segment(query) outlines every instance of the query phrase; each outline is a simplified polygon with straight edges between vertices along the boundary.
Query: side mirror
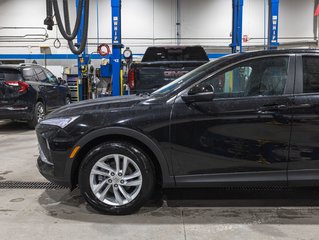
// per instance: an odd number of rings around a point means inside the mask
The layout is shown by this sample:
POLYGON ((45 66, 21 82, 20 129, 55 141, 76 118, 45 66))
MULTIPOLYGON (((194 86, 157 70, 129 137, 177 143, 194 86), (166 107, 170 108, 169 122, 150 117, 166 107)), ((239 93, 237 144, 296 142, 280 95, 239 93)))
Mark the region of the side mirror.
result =
POLYGON ((63 85, 64 81, 61 77, 58 77, 57 79, 58 85, 63 85))
POLYGON ((204 102, 212 101, 214 97, 214 88, 212 85, 208 84, 204 85, 197 85, 190 89, 187 95, 184 95, 181 97, 182 99, 185 103, 204 102))

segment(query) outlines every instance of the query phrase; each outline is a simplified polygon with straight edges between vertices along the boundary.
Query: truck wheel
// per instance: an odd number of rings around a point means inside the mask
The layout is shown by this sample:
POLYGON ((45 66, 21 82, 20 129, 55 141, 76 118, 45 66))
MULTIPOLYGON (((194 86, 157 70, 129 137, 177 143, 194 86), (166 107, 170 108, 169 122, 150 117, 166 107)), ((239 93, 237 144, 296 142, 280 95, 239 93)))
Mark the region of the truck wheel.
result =
POLYGON ((107 142, 96 147, 90 151, 81 164, 79 176, 79 186, 82 194, 88 203, 95 209, 100 212, 105 214, 120 215, 130 214, 138 210, 150 197, 154 188, 155 178, 154 168, 149 158, 141 149, 136 146, 126 142, 107 142))
POLYGON ((42 120, 43 120, 43 119, 45 115, 45 107, 43 103, 41 102, 37 102, 34 109, 32 121, 31 119, 28 123, 28 124, 30 128, 34 129, 38 123, 42 120))

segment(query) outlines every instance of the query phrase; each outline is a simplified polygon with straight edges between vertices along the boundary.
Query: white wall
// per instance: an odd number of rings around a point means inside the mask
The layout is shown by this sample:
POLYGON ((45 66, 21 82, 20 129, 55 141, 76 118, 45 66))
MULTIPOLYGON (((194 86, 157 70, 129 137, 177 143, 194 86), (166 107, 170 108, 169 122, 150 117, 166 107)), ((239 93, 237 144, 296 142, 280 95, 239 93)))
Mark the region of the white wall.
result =
POLYGON ((264 38, 265 32, 264 33, 265 27, 265 5, 266 7, 266 30, 267 28, 268 3, 266 6, 264 0, 252 0, 246 1, 248 0, 244 1, 243 24, 243 35, 248 35, 249 39, 250 39, 248 43, 243 45, 256 44, 263 44, 264 40, 259 38, 264 38))
MULTIPOLYGON (((143 53, 147 45, 156 44, 175 44, 176 27, 176 0, 122 0, 122 32, 124 44, 132 47, 135 53, 143 53), (161 38, 169 38, 165 40, 161 38)), ((205 46, 228 46, 230 42, 230 34, 232 26, 232 0, 181 0, 182 38, 210 38, 198 40, 184 40, 182 44, 201 44, 205 46), (226 38, 226 40, 217 40, 212 38, 226 38)), ((280 0, 279 36, 283 38, 288 37, 314 37, 313 22, 314 0, 280 0)), ((0 0, 0 27, 30 26, 43 27, 43 21, 46 15, 45 0, 0 0)), ((251 38, 264 38, 264 0, 244 0, 243 33, 251 38)), ((96 23, 96 1, 99 1, 100 38, 106 38, 101 42, 110 42, 111 34, 111 5, 110 0, 91 0, 90 27, 89 38, 96 38, 97 34, 96 23)), ((24 43, 0 42, 0 53, 40 53, 39 46, 50 46, 52 53, 69 53, 66 42, 62 40, 63 46, 59 49, 54 49, 52 39, 44 42, 24 43)), ((43 32, 43 30, 31 31, 4 31, 0 30, 0 41, 4 39, 1 36, 43 32)), ((246 44, 263 44, 263 39, 252 39, 246 44)), ((75 0, 70 0, 71 14, 74 17, 75 9, 75 0)), ((49 38, 56 38, 55 30, 49 33, 49 38)), ((93 51, 96 47, 90 47, 89 52, 93 51)), ((93 43, 97 40, 91 39, 89 41, 93 43)))
POLYGON ((313 22, 314 16, 314 0, 280 0, 280 11, 279 26, 280 24, 279 31, 279 37, 314 37, 314 32, 313 28, 314 28, 313 22))
MULTIPOLYGON (((182 38, 229 38, 232 27, 232 0, 202 0, 198 1, 186 0, 181 0, 182 29, 182 38)), ((195 43, 207 45, 225 45, 225 40, 192 40, 183 42, 190 43, 195 42, 195 43)))

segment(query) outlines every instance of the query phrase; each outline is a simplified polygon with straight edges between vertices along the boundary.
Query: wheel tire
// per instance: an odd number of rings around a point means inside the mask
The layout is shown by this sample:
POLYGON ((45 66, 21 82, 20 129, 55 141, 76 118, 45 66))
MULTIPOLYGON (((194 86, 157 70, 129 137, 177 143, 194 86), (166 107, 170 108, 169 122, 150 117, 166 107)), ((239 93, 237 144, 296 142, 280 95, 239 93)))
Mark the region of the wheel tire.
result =
POLYGON ((70 97, 68 95, 65 100, 65 104, 68 105, 72 103, 72 101, 70 97))
POLYGON ((41 102, 37 102, 34 108, 33 115, 32 121, 31 119, 28 123, 28 124, 30 128, 34 129, 39 122, 41 120, 42 120, 46 113, 45 111, 45 107, 43 103, 41 102))
MULTIPOLYGON (((126 142, 106 142, 96 147, 89 152, 81 164, 79 175, 79 187, 83 196, 92 207, 101 213, 113 215, 124 215, 133 213, 139 210, 146 202, 150 197, 154 189, 155 183, 155 172, 152 163, 143 150, 136 146, 126 142), (130 189, 139 188, 139 191, 135 193, 135 197, 128 198, 130 201, 121 205, 115 206, 104 201, 117 201, 115 191, 119 192, 121 193, 121 197, 127 200, 119 187, 114 189, 116 182, 113 178, 113 184, 105 183, 104 189, 99 191, 104 192, 109 185, 111 190, 108 190, 106 197, 102 197, 103 201, 98 198, 93 192, 91 185, 93 181, 98 181, 93 179, 98 179, 95 174, 93 178, 91 174, 92 169, 96 169, 96 165, 103 158, 116 155, 121 156, 118 164, 124 166, 124 157, 126 157, 131 161, 128 165, 127 169, 124 173, 123 179, 125 178, 127 171, 133 171, 129 174, 139 172, 131 170, 133 169, 138 167, 141 175, 138 179, 139 182, 141 178, 141 186, 133 187, 123 185, 121 188, 125 188, 125 193, 129 193, 130 189), (113 193, 114 198, 111 199, 113 193), (107 194, 111 197, 107 198, 107 194)), ((104 181, 110 181, 111 177, 111 171, 108 171, 109 176, 105 176, 104 181)), ((111 161, 112 157, 105 161, 111 161)), ((107 163, 107 166, 111 166, 111 163, 107 163)), ((114 175, 118 178, 118 172, 114 175)), ((98 192, 99 196, 101 197, 102 193, 98 192)), ((113 164, 111 169, 115 169, 113 164)), ((134 192, 130 195, 134 197, 134 192)), ((99 183, 104 182, 101 179, 99 183)), ((135 180, 127 180, 131 182, 135 180)), ((115 170, 112 174, 116 172, 115 170)))

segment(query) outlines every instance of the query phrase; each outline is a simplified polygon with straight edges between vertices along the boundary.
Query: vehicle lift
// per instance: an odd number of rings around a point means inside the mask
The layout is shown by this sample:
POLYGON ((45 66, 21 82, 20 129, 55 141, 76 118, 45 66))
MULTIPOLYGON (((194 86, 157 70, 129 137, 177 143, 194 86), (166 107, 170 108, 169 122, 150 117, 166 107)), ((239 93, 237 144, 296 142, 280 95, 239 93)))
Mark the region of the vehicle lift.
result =
POLYGON ((269 0, 269 8, 268 27, 268 48, 271 49, 277 49, 279 45, 278 40, 278 30, 279 10, 279 0, 269 0))
POLYGON ((230 44, 231 50, 232 48, 232 53, 242 52, 242 36, 243 16, 243 10, 244 0, 233 0, 233 5, 232 26, 232 43, 230 44))
MULTIPOLYGON (((244 0, 233 0, 233 9, 232 42, 230 46, 232 50, 232 53, 242 52, 242 40, 243 18, 243 12, 244 0)), ((268 14, 268 49, 277 49, 279 45, 278 40, 278 31, 279 9, 279 0, 268 0, 269 11, 268 14)))
MULTIPOLYGON (((111 0, 112 16, 112 54, 108 57, 110 57, 111 70, 112 94, 114 96, 121 96, 121 58, 122 54, 121 51, 123 47, 122 43, 121 28, 121 0, 111 0)), ((87 99, 85 92, 87 92, 87 87, 86 89, 88 78, 89 80, 88 73, 88 67, 90 57, 86 49, 78 58, 78 74, 80 78, 78 86, 79 96, 79 100, 87 99)), ((83 16, 77 38, 78 43, 82 42, 81 41, 82 32, 84 21, 83 16)), ((77 8, 79 0, 76 0, 77 8)), ((102 74, 105 72, 103 67, 102 74)))
MULTIPOLYGON (((89 57, 87 53, 87 48, 85 48, 84 52, 80 55, 78 57, 78 77, 79 75, 78 84, 78 97, 79 101, 87 99, 86 92, 87 94, 88 78, 88 67, 89 57)), ((77 44, 79 45, 82 40, 82 34, 84 23, 84 16, 83 18, 84 10, 84 6, 83 4, 82 13, 82 17, 79 30, 77 36, 77 44)), ((79 8, 79 0, 76 0, 76 7, 79 8)))

